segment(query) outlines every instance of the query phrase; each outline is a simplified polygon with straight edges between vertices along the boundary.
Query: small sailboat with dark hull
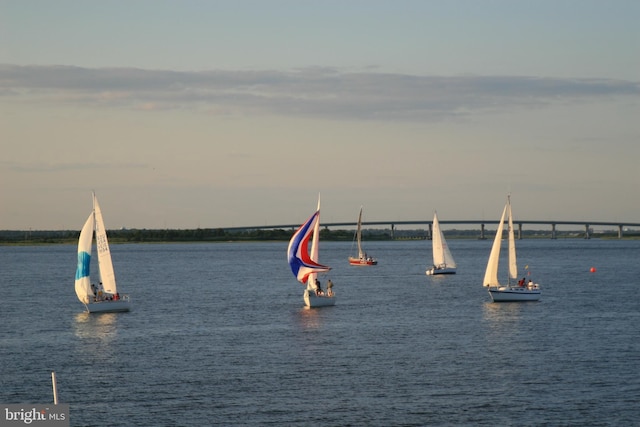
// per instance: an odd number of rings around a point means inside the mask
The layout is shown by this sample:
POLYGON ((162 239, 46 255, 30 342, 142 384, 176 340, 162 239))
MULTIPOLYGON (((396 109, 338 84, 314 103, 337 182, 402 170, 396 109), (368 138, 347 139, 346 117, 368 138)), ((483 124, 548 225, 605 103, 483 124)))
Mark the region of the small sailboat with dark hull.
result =
POLYGON ((377 265, 378 261, 372 257, 367 255, 367 253, 363 251, 361 240, 362 238, 362 215, 363 209, 361 206, 358 218, 357 226, 354 238, 357 244, 357 248, 358 252, 357 256, 349 256, 348 260, 350 265, 355 266, 370 266, 377 265))
POLYGON ((426 270, 426 275, 451 274, 455 274, 457 269, 456 263, 451 253, 438 221, 437 213, 434 213, 432 229, 433 233, 432 238, 432 251, 433 265, 426 270))

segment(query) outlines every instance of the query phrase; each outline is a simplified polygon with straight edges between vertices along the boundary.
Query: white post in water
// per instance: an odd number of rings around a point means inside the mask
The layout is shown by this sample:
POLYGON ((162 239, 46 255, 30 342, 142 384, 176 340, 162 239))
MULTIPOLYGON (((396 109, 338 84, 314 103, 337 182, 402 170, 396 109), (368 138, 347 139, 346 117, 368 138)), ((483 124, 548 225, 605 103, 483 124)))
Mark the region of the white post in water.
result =
POLYGON ((55 371, 52 371, 51 375, 52 379, 53 392, 54 400, 54 404, 56 405, 58 404, 57 387, 56 380, 56 376, 55 371))

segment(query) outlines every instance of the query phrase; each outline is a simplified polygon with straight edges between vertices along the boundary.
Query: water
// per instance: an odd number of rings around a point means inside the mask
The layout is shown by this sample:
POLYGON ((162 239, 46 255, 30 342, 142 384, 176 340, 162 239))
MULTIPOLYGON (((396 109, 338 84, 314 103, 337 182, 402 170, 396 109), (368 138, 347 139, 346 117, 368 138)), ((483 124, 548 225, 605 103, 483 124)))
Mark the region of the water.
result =
POLYGON ((112 252, 121 292, 131 294, 135 309, 129 313, 86 315, 73 290, 76 256, 74 246, 0 247, 0 289, 2 296, 0 319, 0 403, 52 403, 50 372, 56 370, 60 402, 70 404, 71 426, 264 426, 349 425, 356 426, 469 425, 636 426, 640 417, 640 305, 638 296, 640 240, 518 240, 520 264, 528 264, 531 277, 542 285, 543 294, 540 302, 494 304, 481 284, 492 241, 456 240, 448 242, 459 266, 456 276, 425 276, 431 242, 365 242, 366 251, 380 259, 377 267, 351 267, 346 264, 352 243, 321 242, 321 261, 335 267, 327 277, 334 280, 338 303, 333 307, 310 310, 302 307, 302 285, 296 283, 286 263, 286 243, 163 244, 113 245, 112 252))

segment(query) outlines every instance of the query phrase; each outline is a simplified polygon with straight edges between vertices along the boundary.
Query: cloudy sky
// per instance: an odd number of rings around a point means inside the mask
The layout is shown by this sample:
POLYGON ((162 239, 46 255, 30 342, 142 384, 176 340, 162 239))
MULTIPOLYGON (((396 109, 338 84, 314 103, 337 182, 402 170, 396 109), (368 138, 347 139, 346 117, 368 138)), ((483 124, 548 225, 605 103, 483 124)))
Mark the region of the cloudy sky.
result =
POLYGON ((202 228, 300 223, 310 215, 321 192, 323 222, 354 221, 362 204, 367 220, 429 220, 437 209, 440 220, 499 219, 507 192, 511 192, 515 217, 524 220, 640 221, 640 2, 575 0, 393 1, 363 0, 94 1, 0 0, 0 229, 80 229, 91 208, 91 190, 97 191, 108 228, 202 228))

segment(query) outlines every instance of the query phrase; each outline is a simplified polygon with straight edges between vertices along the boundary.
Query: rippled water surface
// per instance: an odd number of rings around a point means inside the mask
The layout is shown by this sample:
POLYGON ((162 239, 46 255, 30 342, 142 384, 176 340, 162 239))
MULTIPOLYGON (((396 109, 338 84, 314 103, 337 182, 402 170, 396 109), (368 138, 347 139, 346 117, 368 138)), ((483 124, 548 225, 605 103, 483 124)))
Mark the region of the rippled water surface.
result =
POLYGON ((448 242, 459 265, 457 276, 425 276, 431 253, 429 241, 365 242, 366 250, 380 260, 377 267, 352 267, 346 262, 352 243, 322 242, 321 261, 334 267, 329 274, 339 299, 334 307, 309 310, 302 307, 302 286, 295 281, 286 262, 286 243, 253 243, 113 245, 112 250, 120 291, 131 295, 135 309, 130 313, 86 315, 73 290, 76 261, 75 246, 0 247, 0 289, 2 296, 0 319, 0 403, 51 403, 51 372, 56 370, 60 402, 69 403, 72 426, 341 425, 563 425, 582 426, 637 425, 640 415, 640 262, 640 240, 518 240, 520 265, 528 265, 532 278, 543 286, 540 302, 494 304, 481 284, 492 241, 454 240, 448 242))

